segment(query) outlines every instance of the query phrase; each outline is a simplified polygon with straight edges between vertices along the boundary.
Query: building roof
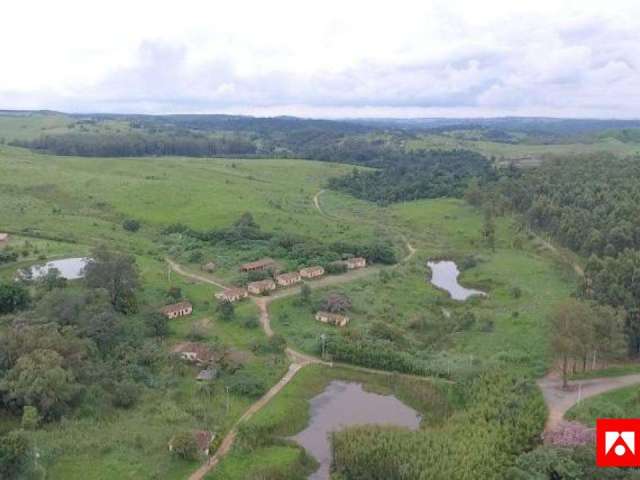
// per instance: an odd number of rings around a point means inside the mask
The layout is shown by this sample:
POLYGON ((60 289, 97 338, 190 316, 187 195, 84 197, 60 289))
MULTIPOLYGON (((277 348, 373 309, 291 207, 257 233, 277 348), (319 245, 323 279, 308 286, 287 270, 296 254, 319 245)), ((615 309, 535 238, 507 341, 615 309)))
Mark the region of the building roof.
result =
POLYGON ((322 316, 327 318, 333 321, 336 321, 349 320, 349 317, 339 314, 323 311, 318 311, 315 316, 322 316))
POLYGON ((363 257, 353 257, 348 259, 347 258, 347 262, 358 262, 365 261, 367 260, 363 257))
POLYGON ((300 275, 299 272, 291 272, 287 273, 284 273, 277 276, 278 281, 279 280, 295 280, 299 279, 300 275))
POLYGON ((307 267, 300 270, 300 273, 312 273, 320 271, 324 271, 324 268, 321 266, 309 266, 311 267, 307 267))
POLYGON ((242 269, 251 269, 262 268, 276 264, 274 260, 268 257, 252 262, 246 263, 242 265, 241 266, 242 269))
POLYGON ((187 301, 183 301, 175 304, 168 305, 164 307, 160 310, 161 312, 166 314, 168 313, 172 313, 186 309, 191 308, 192 308, 192 304, 191 303, 187 301))
POLYGON ((210 347, 205 344, 196 342, 182 342, 177 344, 172 348, 171 353, 195 353, 198 361, 207 362, 214 358, 214 353, 210 347))
POLYGON ((210 446, 211 442, 214 438, 214 434, 209 431, 194 431, 192 432, 200 451, 206 451, 210 446))

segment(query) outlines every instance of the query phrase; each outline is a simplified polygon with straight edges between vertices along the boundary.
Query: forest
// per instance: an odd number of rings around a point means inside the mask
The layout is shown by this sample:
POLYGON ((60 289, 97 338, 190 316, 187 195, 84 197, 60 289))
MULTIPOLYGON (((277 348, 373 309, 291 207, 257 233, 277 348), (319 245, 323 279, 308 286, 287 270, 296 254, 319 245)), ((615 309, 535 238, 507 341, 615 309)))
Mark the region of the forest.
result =
POLYGON ((604 155, 564 158, 546 162, 538 168, 526 170, 505 169, 500 179, 489 186, 485 202, 492 208, 510 208, 521 213, 530 228, 550 235, 562 244, 587 259, 580 294, 586 299, 625 310, 626 314, 626 327, 630 342, 630 353, 640 353, 640 282, 637 273, 640 269, 640 191, 638 187, 640 176, 640 157, 620 158, 604 155))
POLYGON ((481 154, 466 150, 458 150, 444 151, 440 150, 426 151, 413 151, 410 155, 397 158, 385 157, 381 162, 379 170, 364 172, 355 169, 348 175, 330 179, 328 187, 342 191, 359 198, 376 202, 381 205, 424 198, 461 197, 468 187, 469 181, 473 178, 488 180, 493 173, 491 162, 481 154))

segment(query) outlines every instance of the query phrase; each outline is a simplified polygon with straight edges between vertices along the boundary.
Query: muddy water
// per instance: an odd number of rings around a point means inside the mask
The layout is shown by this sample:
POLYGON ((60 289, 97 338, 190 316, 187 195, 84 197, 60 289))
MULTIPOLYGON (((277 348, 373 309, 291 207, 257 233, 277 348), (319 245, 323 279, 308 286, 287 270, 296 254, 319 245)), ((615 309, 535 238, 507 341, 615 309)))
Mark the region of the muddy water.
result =
POLYGON ((433 285, 448 292, 452 299, 463 301, 474 295, 486 295, 486 293, 478 290, 465 288, 458 283, 458 277, 460 273, 456 264, 452 261, 443 261, 431 262, 426 263, 432 271, 431 280, 430 280, 433 285))
POLYGON ((417 412, 404 404, 392 395, 382 395, 364 391, 361 384, 338 381, 332 381, 322 393, 311 399, 311 419, 307 428, 292 438, 306 449, 320 464, 319 469, 310 476, 309 480, 328 480, 330 471, 331 459, 329 433, 340 430, 349 426, 369 424, 402 426, 412 429, 418 429, 420 422, 420 416, 417 412))

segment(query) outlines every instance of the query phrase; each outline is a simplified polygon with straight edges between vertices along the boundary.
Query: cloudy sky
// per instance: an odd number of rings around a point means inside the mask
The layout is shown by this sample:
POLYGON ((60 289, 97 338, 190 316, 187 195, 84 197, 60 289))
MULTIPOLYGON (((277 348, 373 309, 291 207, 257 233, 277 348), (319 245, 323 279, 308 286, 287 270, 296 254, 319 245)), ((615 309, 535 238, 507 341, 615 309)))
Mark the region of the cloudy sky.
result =
POLYGON ((0 109, 53 109, 75 112, 204 113, 287 114, 318 117, 381 116, 392 117, 525 115, 640 118, 640 2, 636 0, 529 1, 327 0, 216 1, 212 0, 111 0, 107 1, 69 0, 22 0, 3 3, 0 33, 0 109))

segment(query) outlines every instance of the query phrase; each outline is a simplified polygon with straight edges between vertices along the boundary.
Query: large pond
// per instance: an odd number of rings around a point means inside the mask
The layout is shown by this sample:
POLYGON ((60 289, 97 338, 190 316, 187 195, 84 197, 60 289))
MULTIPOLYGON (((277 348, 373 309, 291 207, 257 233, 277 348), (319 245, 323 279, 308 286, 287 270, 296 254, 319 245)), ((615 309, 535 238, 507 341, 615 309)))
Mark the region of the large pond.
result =
POLYGON ((323 392, 311 400, 311 419, 307 428, 291 438, 301 445, 317 460, 320 465, 319 469, 310 476, 309 480, 328 480, 331 463, 331 455, 329 433, 337 431, 349 426, 369 424, 391 425, 417 429, 420 423, 420 414, 404 404, 392 395, 382 395, 364 391, 361 384, 338 381, 332 381, 323 392))
POLYGON ((432 272, 431 281, 433 285, 448 292, 452 299, 463 301, 474 295, 479 295, 483 296, 487 293, 478 290, 465 288, 458 283, 458 277, 460 273, 456 264, 452 261, 441 261, 433 262, 431 261, 427 263, 432 272))
POLYGON ((70 258, 52 261, 42 265, 35 265, 31 267, 31 275, 33 279, 37 279, 46 275, 48 271, 55 268, 60 272, 60 276, 70 280, 82 278, 84 274, 83 270, 89 259, 80 257, 81 258, 70 258))

